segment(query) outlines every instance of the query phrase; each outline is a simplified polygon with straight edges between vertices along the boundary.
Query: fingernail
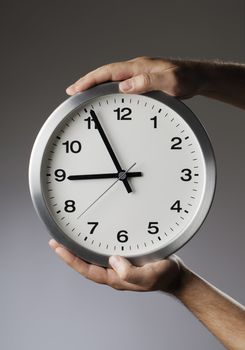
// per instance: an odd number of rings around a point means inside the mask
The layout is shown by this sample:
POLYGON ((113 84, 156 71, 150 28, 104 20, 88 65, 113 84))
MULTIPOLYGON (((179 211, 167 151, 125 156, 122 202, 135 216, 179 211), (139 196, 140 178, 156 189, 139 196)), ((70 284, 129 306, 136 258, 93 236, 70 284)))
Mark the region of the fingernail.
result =
POLYGON ((117 269, 120 265, 120 257, 116 256, 111 256, 109 260, 110 265, 114 268, 117 269))
POLYGON ((66 92, 68 93, 72 93, 73 87, 73 85, 69 85, 71 86, 67 87, 66 92))
POLYGON ((50 239, 49 241, 49 245, 51 248, 55 247, 56 243, 57 242, 53 239, 50 239))
POLYGON ((128 91, 132 89, 133 87, 132 81, 131 80, 128 80, 121 82, 119 85, 120 90, 123 91, 128 91))

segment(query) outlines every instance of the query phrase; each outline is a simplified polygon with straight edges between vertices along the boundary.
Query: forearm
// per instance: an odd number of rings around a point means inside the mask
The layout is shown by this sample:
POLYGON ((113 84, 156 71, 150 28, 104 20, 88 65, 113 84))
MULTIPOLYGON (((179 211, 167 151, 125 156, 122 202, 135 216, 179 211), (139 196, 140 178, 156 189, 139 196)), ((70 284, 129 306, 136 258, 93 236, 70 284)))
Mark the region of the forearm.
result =
POLYGON ((182 266, 181 269, 181 276, 179 286, 172 294, 188 308, 229 350, 241 350, 245 348, 245 308, 234 300, 220 291, 210 284, 189 270, 182 266))
POLYGON ((202 86, 200 90, 200 95, 216 99, 233 105, 241 108, 245 109, 245 64, 233 63, 223 63, 218 61, 216 62, 204 62, 199 66, 201 71, 200 74, 204 79, 202 86))

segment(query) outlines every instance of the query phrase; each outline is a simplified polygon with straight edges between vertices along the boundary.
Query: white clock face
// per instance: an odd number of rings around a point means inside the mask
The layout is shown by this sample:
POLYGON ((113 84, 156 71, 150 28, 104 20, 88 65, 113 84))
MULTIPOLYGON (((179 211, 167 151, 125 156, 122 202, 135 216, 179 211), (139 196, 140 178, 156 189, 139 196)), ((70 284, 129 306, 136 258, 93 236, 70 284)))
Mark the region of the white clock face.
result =
POLYGON ((199 210, 206 188, 206 167, 202 150, 195 134, 185 120, 172 109, 159 101, 144 95, 128 95, 116 93, 95 98, 82 105, 62 121, 54 131, 47 145, 42 162, 41 174, 42 178, 42 190, 46 205, 53 219, 61 230, 73 241, 92 252, 108 256, 116 254, 130 257, 147 254, 161 249, 187 231, 199 210), (94 119, 96 115, 121 169, 116 166, 94 119), (121 180, 126 177, 126 182, 121 180))

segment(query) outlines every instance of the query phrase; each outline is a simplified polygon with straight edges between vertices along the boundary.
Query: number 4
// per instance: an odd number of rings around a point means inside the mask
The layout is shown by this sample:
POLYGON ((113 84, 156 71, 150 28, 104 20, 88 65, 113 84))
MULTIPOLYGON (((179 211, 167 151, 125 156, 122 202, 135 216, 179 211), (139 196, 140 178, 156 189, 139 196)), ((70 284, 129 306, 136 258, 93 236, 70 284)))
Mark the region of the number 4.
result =
POLYGON ((173 210, 177 210, 179 213, 182 209, 180 206, 180 200, 177 200, 171 207, 170 209, 173 210))

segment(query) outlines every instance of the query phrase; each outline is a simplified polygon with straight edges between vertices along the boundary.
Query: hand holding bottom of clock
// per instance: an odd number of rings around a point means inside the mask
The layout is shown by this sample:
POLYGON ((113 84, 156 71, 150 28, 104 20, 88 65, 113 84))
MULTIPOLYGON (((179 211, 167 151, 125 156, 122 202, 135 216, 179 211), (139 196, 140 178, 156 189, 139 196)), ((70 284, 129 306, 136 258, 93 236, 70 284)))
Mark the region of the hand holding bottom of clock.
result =
POLYGON ((168 259, 145 264, 144 266, 138 267, 134 266, 126 259, 120 256, 112 256, 109 261, 112 268, 106 268, 91 264, 86 262, 73 254, 53 239, 52 238, 49 242, 50 247, 54 250, 61 259, 76 271, 86 278, 100 284, 105 284, 117 290, 140 291, 152 291, 157 290, 171 293, 178 284, 178 282, 180 275, 180 259, 174 256, 168 259))
POLYGON ((188 98, 201 93, 206 85, 206 71, 209 65, 199 61, 158 58, 139 57, 126 61, 113 63, 105 65, 90 72, 78 80, 66 89, 67 94, 71 95, 85 90, 95 85, 108 81, 122 81, 119 86, 121 91, 127 93, 142 93, 155 90, 160 90, 170 95, 182 98, 188 98))

